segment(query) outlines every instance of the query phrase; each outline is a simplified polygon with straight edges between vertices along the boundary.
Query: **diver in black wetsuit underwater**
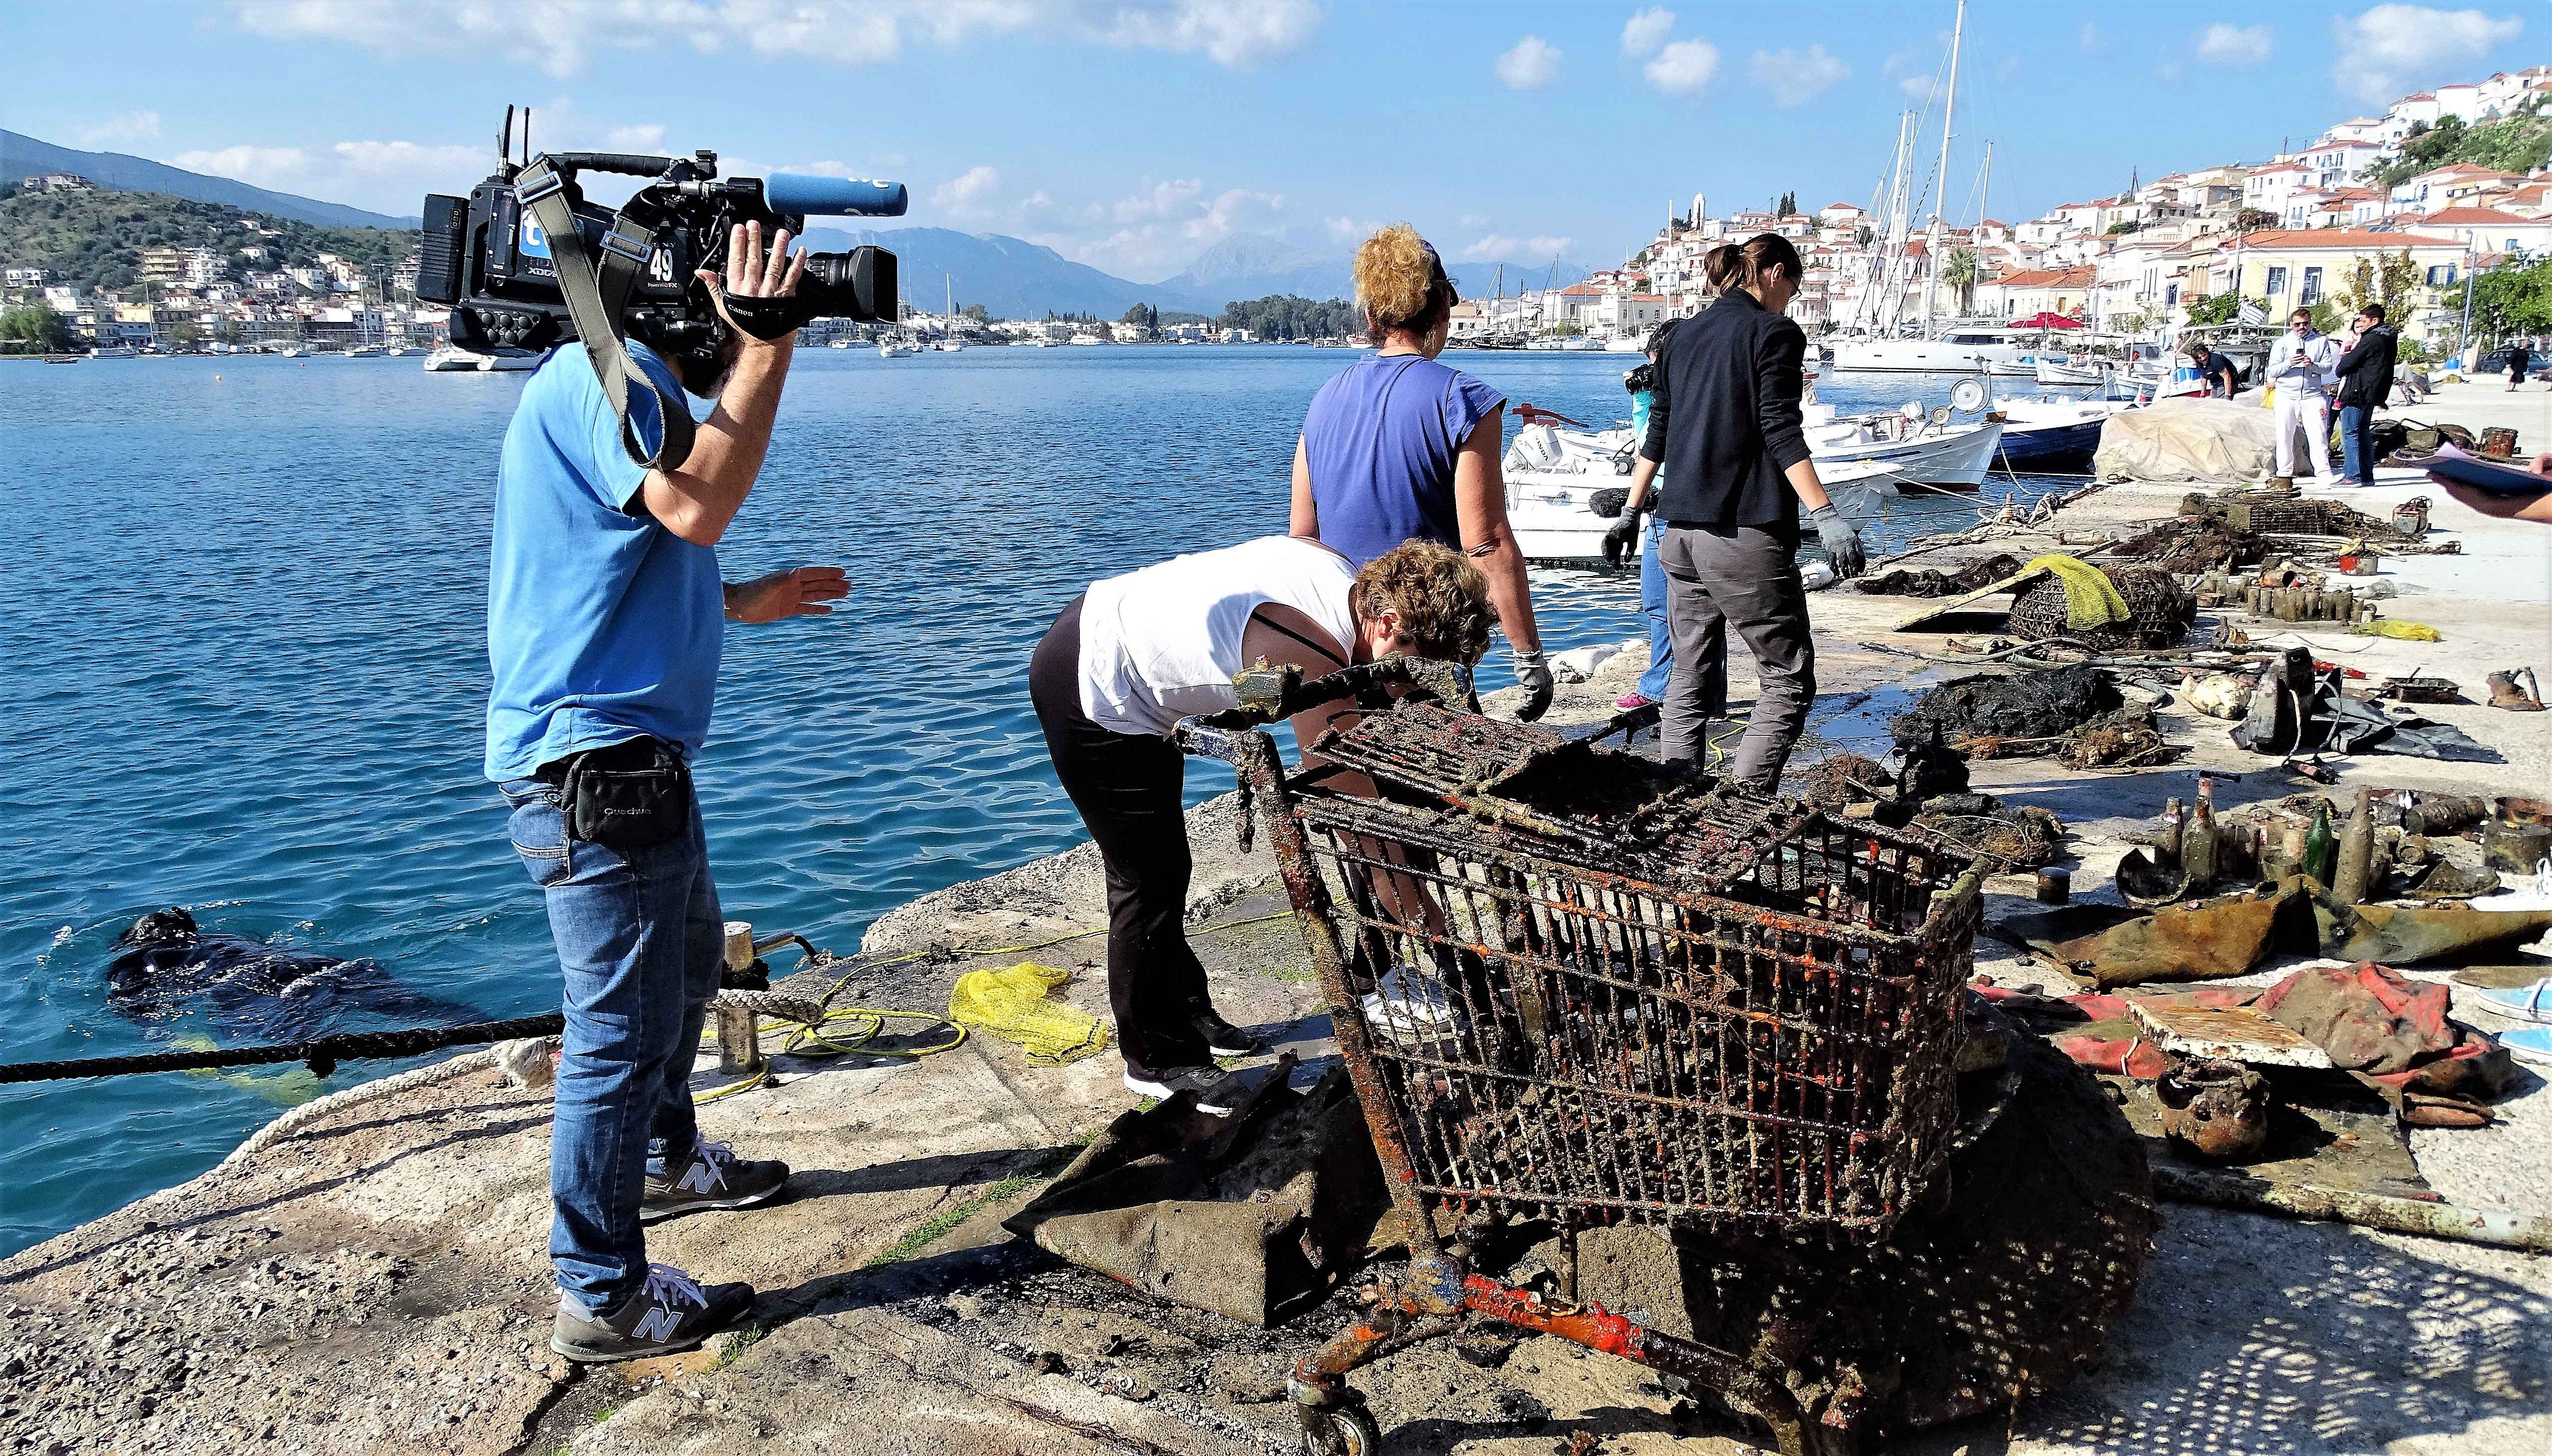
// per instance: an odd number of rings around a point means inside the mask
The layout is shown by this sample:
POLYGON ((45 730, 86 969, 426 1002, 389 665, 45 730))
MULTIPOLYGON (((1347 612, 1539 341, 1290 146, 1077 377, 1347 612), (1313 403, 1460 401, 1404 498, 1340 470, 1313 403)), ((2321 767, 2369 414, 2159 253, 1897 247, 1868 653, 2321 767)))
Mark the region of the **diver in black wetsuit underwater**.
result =
POLYGON ((120 937, 106 973, 110 1007, 141 1025, 169 1020, 200 1002, 218 1031, 263 1041, 298 1041, 335 1031, 351 1012, 401 1026, 462 1023, 485 1019, 478 1010, 411 990, 368 959, 349 960, 279 949, 240 933, 201 930, 187 909, 176 907, 145 914, 120 937))

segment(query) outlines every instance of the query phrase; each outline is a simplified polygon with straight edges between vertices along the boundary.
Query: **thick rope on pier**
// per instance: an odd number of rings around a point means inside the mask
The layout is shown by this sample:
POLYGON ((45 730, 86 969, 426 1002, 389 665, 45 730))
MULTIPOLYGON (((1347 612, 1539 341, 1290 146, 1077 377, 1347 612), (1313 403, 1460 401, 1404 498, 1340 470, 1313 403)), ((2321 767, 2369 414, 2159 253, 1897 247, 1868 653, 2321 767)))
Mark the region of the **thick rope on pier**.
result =
POLYGON ((0 1084, 301 1063, 320 1076, 330 1075, 341 1061, 414 1056, 444 1048, 558 1035, 564 1026, 562 1014, 552 1014, 450 1026, 340 1034, 290 1044, 144 1054, 0 1066, 0 1084))

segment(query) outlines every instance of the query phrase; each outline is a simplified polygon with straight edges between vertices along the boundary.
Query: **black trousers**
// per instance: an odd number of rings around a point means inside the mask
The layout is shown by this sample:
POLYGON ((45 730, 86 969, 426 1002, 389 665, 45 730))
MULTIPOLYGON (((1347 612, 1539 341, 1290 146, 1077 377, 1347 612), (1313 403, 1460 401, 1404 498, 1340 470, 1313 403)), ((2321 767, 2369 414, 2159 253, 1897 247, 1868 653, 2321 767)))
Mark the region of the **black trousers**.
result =
POLYGON ((1146 1076, 1211 1062, 1208 1041, 1194 1022, 1210 1004, 1205 971, 1186 940, 1183 921, 1192 869, 1182 801, 1184 757, 1167 738, 1110 731, 1093 722, 1081 708, 1079 682, 1081 598, 1076 598, 1058 617, 1035 649, 1028 675, 1031 698, 1059 780, 1086 824, 1105 864, 1110 923, 1108 954, 1109 988, 1120 1051, 1130 1071, 1146 1076))

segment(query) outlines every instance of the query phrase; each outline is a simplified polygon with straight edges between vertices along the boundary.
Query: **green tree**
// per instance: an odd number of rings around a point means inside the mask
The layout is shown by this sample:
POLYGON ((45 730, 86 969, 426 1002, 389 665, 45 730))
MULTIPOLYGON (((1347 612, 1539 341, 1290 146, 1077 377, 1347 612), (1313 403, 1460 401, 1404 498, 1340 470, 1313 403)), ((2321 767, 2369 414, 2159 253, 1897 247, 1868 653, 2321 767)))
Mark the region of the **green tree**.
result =
POLYGON ((2360 257, 2351 267, 2347 285, 2334 295, 2353 313, 2371 303, 2380 303, 2386 308, 2388 321, 2396 322, 2420 279, 2420 270, 2405 246, 2396 256, 2360 257))
POLYGON ((57 353, 69 348, 71 337, 67 323, 52 309, 39 303, 9 307, 0 313, 0 348, 10 353, 57 353))
POLYGON ((990 323, 988 307, 980 303, 965 305, 960 311, 962 316, 979 323, 990 323))
POLYGON ((1978 257, 1972 248, 1957 247, 1949 252, 1942 265, 1941 280, 1957 291, 1960 313, 1972 311, 1973 293, 1979 279, 1978 257))
POLYGON ((2477 274, 2472 283, 2472 321, 2480 336, 2495 338, 2552 332, 2552 256, 2518 263, 2504 264, 2477 274))
POLYGON ((2244 207, 2236 215, 2236 230, 2243 233, 2276 227, 2280 220, 2276 214, 2261 209, 2244 207))
POLYGON ((2108 226, 2105 231, 2105 236, 2117 236, 2135 233, 2140 230, 2141 224, 2133 220, 2122 220, 2108 226))
POLYGON ((1795 191, 1785 191, 1780 197, 1776 211, 1776 216, 1784 217, 1793 215, 1797 212, 1795 191))
POLYGON ((2191 325, 2222 325, 2232 323, 2238 311, 2238 300, 2233 293, 2226 292, 2209 295, 2204 294, 2185 297, 2182 302, 2191 325))

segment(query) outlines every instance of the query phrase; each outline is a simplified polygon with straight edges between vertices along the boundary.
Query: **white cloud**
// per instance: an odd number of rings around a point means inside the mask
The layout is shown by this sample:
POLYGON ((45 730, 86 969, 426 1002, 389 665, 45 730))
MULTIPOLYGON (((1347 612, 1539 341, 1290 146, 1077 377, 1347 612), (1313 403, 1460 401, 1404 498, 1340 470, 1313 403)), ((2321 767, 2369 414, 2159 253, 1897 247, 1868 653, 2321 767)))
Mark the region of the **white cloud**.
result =
POLYGON ((1482 228, 1488 226, 1489 220, 1488 216, 1477 214, 1466 214, 1458 219, 1458 225, 1466 230, 1482 228))
POLYGON ((527 61, 559 77, 580 73, 597 51, 650 50, 672 44, 708 53, 739 46, 765 55, 800 57, 854 65, 893 62, 916 40, 951 50, 981 39, 1035 32, 1120 48, 1204 54, 1226 67, 1245 68, 1295 52, 1317 31, 1323 15, 1315 0, 408 0, 396 6, 372 0, 235 0, 241 25, 269 38, 337 40, 399 55, 425 53, 527 61))
POLYGON ((2078 33, 2078 43, 2081 50, 2086 52, 2098 52, 2106 48, 2107 42, 2105 35, 2094 22, 2086 21, 2081 24, 2078 33))
POLYGON ((1573 237, 1544 235, 1522 238, 1503 235, 1491 235, 1482 238, 1462 251, 1459 259, 1471 261, 1534 260, 1565 254, 1573 244, 1573 237))
POLYGON ((1749 59, 1749 73, 1755 83, 1771 93, 1777 105, 1788 108, 1806 104, 1851 75, 1849 67, 1819 45, 1812 45, 1804 54, 1785 49, 1777 52, 1755 52, 1749 59))
POLYGON ((1643 68, 1648 79, 1656 88, 1669 94, 1688 95, 1707 89, 1719 70, 1719 54, 1715 47, 1703 40, 1690 40, 1668 44, 1643 68))
POLYGON ((1886 57, 1882 65, 1882 74, 1892 78, 1909 69, 1922 58, 1916 51, 1910 49, 1892 53, 1886 57))
POLYGON ((246 145, 183 152, 165 159, 184 169, 229 177, 261 186, 398 216, 415 215, 425 192, 464 193, 493 165, 492 148, 356 139, 321 149, 246 145))
POLYGON ((996 195, 1002 184, 1001 172, 991 165, 976 165, 957 177, 935 187, 929 195, 929 202, 934 209, 959 217, 970 217, 984 215, 997 200, 996 195))
POLYGON ((2340 89, 2368 104, 2386 104, 2417 86, 2433 84, 2452 68, 2479 63, 2492 50, 2515 39, 2524 29, 2520 18, 2494 18, 2479 10, 2448 11, 2403 4, 2377 5, 2353 19, 2334 19, 2333 29, 2339 52, 2331 72, 2340 89))
POLYGON ((1624 55, 1633 58, 1644 58, 1653 55, 1664 46, 1671 35, 1676 19, 1674 13, 1661 7, 1653 7, 1636 12, 1626 23, 1621 34, 1621 49, 1624 55))
POLYGON ((1931 75, 1908 75, 1899 81, 1899 89, 1908 98, 1919 103, 1928 103, 1934 94, 1937 78, 1931 75))
POLYGON ((2269 59, 2273 50, 2273 34, 2267 26, 2240 28, 2218 22, 2207 27, 2197 36, 2197 56, 2210 64, 2234 67, 2246 67, 2259 64, 2269 59))
POLYGON ((1372 220, 1359 220, 1345 215, 1325 219, 1325 231, 1330 241, 1343 244, 1357 242, 1377 231, 1382 225, 1372 220))
POLYGON ((2025 68, 2025 62, 2022 57, 2015 55, 2006 58, 1995 67, 1993 74, 1998 81, 2009 81, 2022 74, 2025 68))
POLYGON ((1501 81, 1511 90, 1532 90, 1547 86, 1555 76, 1562 52, 1537 36, 1527 35, 1514 47, 1497 57, 1495 71, 1501 81))
POLYGON ((158 112, 147 109, 113 115, 102 123, 75 134, 83 148, 108 149, 135 147, 157 141, 161 133, 161 118, 158 112))
POLYGON ((1126 223, 1149 219, 1163 219, 1192 213, 1205 189, 1205 183, 1198 179, 1172 179, 1156 183, 1146 192, 1129 195, 1115 204, 1112 210, 1116 222, 1126 223))

